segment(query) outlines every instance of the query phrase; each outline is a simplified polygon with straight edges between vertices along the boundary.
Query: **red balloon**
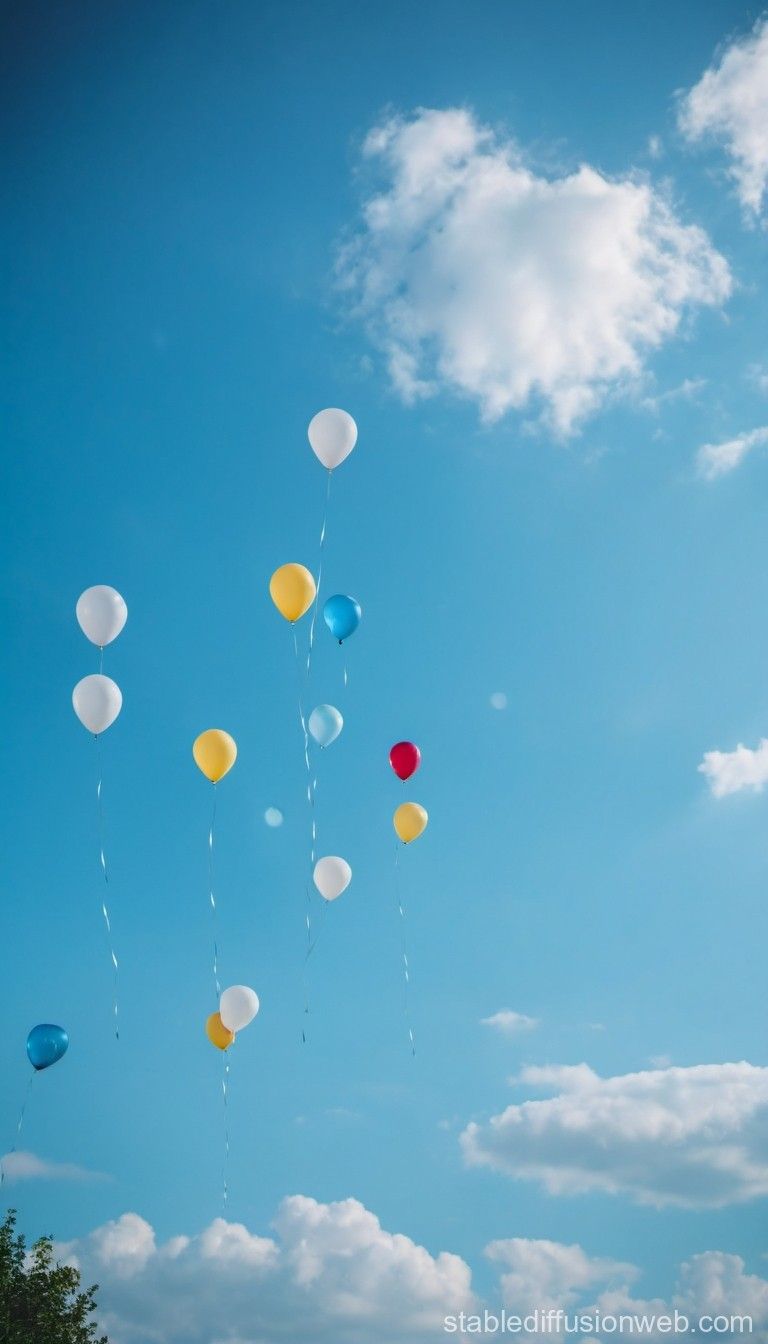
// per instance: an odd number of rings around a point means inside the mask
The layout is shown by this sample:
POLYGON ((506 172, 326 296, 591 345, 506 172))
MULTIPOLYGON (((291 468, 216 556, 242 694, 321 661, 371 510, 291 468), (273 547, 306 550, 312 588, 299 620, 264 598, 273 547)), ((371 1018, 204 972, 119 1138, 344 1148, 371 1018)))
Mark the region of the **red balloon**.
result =
POLYGON ((419 767, 421 759, 421 754, 418 747, 410 741, 402 741, 395 744, 391 749, 389 755, 390 763, 397 776, 402 780, 408 779, 419 767))

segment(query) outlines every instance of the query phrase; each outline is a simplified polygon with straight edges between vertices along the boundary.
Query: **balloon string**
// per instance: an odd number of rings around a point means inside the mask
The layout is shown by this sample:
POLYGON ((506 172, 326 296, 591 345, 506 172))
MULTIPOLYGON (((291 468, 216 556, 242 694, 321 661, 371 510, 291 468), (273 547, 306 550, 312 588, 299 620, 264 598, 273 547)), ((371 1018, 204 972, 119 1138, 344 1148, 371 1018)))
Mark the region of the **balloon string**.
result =
POLYGON ((213 934, 213 972, 217 1001, 220 997, 221 993, 218 971, 218 956, 219 958, 217 931, 217 907, 214 890, 214 844, 217 800, 216 783, 213 782, 213 804, 208 839, 208 876, 209 900, 212 914, 213 934))
POLYGON ((105 823, 103 803, 103 775, 100 740, 99 735, 95 733, 98 778, 96 793, 97 799, 100 864, 104 878, 105 892, 102 901, 102 913, 105 925, 109 950, 113 968, 113 1009, 115 1037, 119 1041, 118 995, 119 983, 118 961, 115 952, 109 911, 107 903, 107 894, 109 890, 109 880, 105 846, 105 823))
POLYGON ((223 1054, 223 1065, 222 1088, 224 1124, 224 1150, 223 1173, 223 1189, 222 1198, 223 1206, 227 1205, 229 1193, 228 1178, 228 1172, 230 1145, 228 1107, 229 1072, 230 1068, 226 1050, 223 1054))
MULTIPOLYGON (((293 623, 293 639, 298 685, 298 712, 303 738, 303 748, 306 773, 306 796, 311 818, 311 842, 310 851, 311 867, 314 868, 314 859, 316 836, 316 828, 314 811, 313 778, 309 752, 309 734, 303 704, 303 682, 296 627, 293 623)), ((306 906, 305 923, 307 934, 307 946, 311 946, 312 937, 311 930, 311 895, 308 880, 305 884, 306 906)), ((309 1000, 307 979, 305 974, 303 978, 305 1003, 303 1012, 306 1018, 309 1014, 309 1000)), ((306 1028, 302 1029, 302 1042, 306 1044, 306 1028)))
MULTIPOLYGON (((302 978, 304 989, 305 1004, 304 1015, 309 1016, 308 973, 308 963, 320 939, 324 926, 329 902, 322 900, 323 908, 319 919, 316 923, 316 931, 313 939, 312 934, 309 913, 306 920, 307 930, 307 946, 302 969, 302 978)), ((306 1026, 302 1031, 302 1043, 306 1043, 306 1026)), ((309 887, 307 884, 307 896, 308 904, 310 899, 309 887)))
POLYGON ((343 672, 343 683, 345 691, 348 686, 349 682, 348 665, 346 656, 345 656, 343 672))
POLYGON ((396 898, 401 921, 402 943, 402 956, 404 975, 404 1010, 412 1054, 415 1058, 416 1052, 410 1005, 410 970, 408 956, 406 929, 406 914, 402 894, 400 865, 399 861, 400 847, 396 841, 395 852, 395 868, 396 898))
MULTIPOLYGON (((34 1068, 28 1082, 16 1128, 14 1143, 6 1157, 9 1157, 16 1152, 20 1137, 27 1107, 29 1100, 36 1071, 34 1068)), ((0 1188, 4 1183, 6 1178, 5 1157, 0 1162, 0 1188)))
POLYGON ((104 646, 100 646, 99 649, 100 654, 99 663, 99 675, 103 674, 104 656, 104 646))
POLYGON ((316 622, 319 604, 322 579, 324 550, 327 528, 331 487, 332 470, 328 469, 326 494, 323 518, 319 541, 318 572, 315 598, 310 626, 309 644, 306 667, 306 677, 308 682, 310 675, 316 622))

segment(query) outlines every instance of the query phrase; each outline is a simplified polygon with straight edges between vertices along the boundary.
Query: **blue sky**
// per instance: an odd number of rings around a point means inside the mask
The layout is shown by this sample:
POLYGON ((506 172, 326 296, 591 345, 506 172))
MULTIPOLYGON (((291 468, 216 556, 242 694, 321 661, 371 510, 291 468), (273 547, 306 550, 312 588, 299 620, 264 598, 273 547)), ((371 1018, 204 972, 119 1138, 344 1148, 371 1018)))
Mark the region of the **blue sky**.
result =
MULTIPOLYGON (((768 424, 764 219, 738 174, 739 108, 724 75, 704 110, 688 95, 730 42, 744 57, 731 82, 750 77, 752 10, 738 4, 443 3, 290 5, 14 6, 5 16, 7 336, 3 602, 6 808, 2 1129, 9 1147, 28 1074, 23 1041, 35 1021, 61 1021, 72 1037, 67 1059, 35 1082, 22 1144, 47 1164, 73 1164, 103 1178, 21 1178, 6 1187, 26 1230, 73 1242, 129 1212, 141 1215, 159 1239, 197 1235, 221 1213, 220 1062, 201 1031, 213 1003, 205 847, 211 795, 190 758, 193 737, 214 724, 237 738, 239 761, 219 790, 217 856, 222 980, 255 986, 263 1011, 232 1052, 230 1218, 264 1238, 284 1197, 359 1201, 391 1232, 465 1260, 478 1295, 499 1303, 498 1271, 483 1251, 494 1240, 544 1239, 640 1268, 637 1296, 671 1299, 680 1264, 709 1251, 740 1257, 756 1276, 764 1249, 764 986, 766 835, 760 738, 768 721, 764 449, 738 438, 768 424), (308 420, 323 405, 345 406, 359 422, 358 448, 334 476, 323 590, 352 592, 364 606, 342 687, 343 654, 320 628, 307 703, 337 703, 346 728, 319 763, 319 850, 348 858, 354 882, 331 910, 311 965, 310 1041, 301 1047, 303 920, 309 840, 292 644, 267 595, 271 570, 290 559, 315 567, 325 482, 305 440, 308 420), (654 1154, 617 1147, 607 1166, 566 1151, 569 1074, 509 1084, 525 1067, 583 1065, 612 1080, 654 1070, 655 1082, 615 1085, 629 1112, 678 1118, 691 1150, 706 1144, 697 1097, 748 1096, 742 1119, 713 1119, 716 1142, 745 1146, 755 1184, 706 1195, 714 1164, 654 1174, 654 1154), (124 713, 103 740, 111 903, 121 970, 121 1041, 111 1037, 111 977, 99 908, 94 749, 69 707, 72 685, 98 665, 73 616, 78 593, 103 581, 124 593, 130 618, 104 665, 124 691, 124 713), (418 1056, 411 1059, 404 1025, 391 811, 409 795, 430 809, 428 833, 402 857, 418 1056), (403 195, 412 129, 435 129, 442 172, 449 135, 465 135, 457 194, 428 207, 403 195), (526 1129, 498 1161, 483 1140, 491 1115, 535 1096, 565 1097, 546 1148, 526 1129), (509 330, 483 282, 510 275, 522 255, 530 288, 509 330), (388 747, 402 736, 420 743, 422 771, 402 787, 387 766, 388 747), (507 206, 489 216, 473 194, 476 172, 500 176, 507 206), (623 230, 651 253, 611 273, 611 243, 623 230), (480 223, 477 254, 453 231, 459 199, 480 223), (756 1071, 738 1078, 668 1072, 743 1061, 756 1071), (721 788, 723 761, 699 772, 706 751, 730 752, 749 749, 721 788), (507 1009, 539 1024, 513 1033, 480 1023, 507 1009), (605 218, 577 175, 581 164, 607 184, 605 218), (468 1163, 459 1136, 477 1123, 484 1165, 468 1163), (701 447, 737 442, 725 465, 710 471, 701 447), (374 196, 391 214, 377 235, 369 224, 374 196), (608 258, 603 280, 583 279, 593 259, 608 258), (263 824, 268 806, 285 814, 278 830, 263 824), (510 401, 494 411, 490 383, 510 401)), ((116 1341, 145 1342, 129 1294, 111 1322, 116 1341)))

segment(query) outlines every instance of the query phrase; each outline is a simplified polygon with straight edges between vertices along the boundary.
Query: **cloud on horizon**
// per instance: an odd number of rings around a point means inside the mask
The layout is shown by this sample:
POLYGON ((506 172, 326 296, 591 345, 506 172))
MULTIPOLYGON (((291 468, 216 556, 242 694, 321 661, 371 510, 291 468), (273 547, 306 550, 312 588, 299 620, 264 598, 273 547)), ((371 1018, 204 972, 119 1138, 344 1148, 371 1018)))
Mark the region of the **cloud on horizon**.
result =
MULTIPOLYGON (((274 1236, 258 1236, 243 1225, 217 1218, 198 1235, 177 1235, 160 1244, 151 1225, 137 1213, 126 1213, 80 1239, 57 1247, 57 1255, 78 1266, 86 1283, 98 1280, 101 1326, 115 1344, 239 1344, 428 1344, 444 1337, 444 1315, 480 1311, 484 1305, 472 1290, 470 1266, 459 1256, 444 1252, 435 1257, 404 1235, 385 1232, 376 1217, 354 1198, 327 1204, 299 1195, 282 1201, 274 1221, 274 1236)), ((633 1264, 589 1255, 580 1245, 514 1237, 490 1242, 483 1254, 500 1275, 490 1310, 502 1303, 515 1312, 544 1308, 669 1312, 674 1306, 695 1316, 705 1311, 752 1314, 758 1339, 768 1321, 768 1281, 746 1272, 743 1259, 720 1251, 705 1252, 682 1264, 671 1303, 638 1299, 632 1290, 642 1272, 633 1264)))
POLYGON ((643 376, 648 356, 678 333, 684 315, 700 307, 722 305, 733 288, 728 265, 699 226, 682 223, 664 194, 636 173, 612 180, 587 164, 561 177, 547 178, 531 170, 520 147, 479 122, 468 109, 420 109, 410 117, 394 116, 369 132, 363 147, 364 159, 380 173, 381 189, 365 201, 360 228, 338 255, 338 277, 352 307, 385 357, 393 386, 408 404, 447 390, 477 402, 483 421, 494 422, 511 409, 539 414, 557 434, 569 435, 614 392, 624 390, 643 376))
POLYGON ((38 1179, 85 1181, 104 1180, 109 1178, 103 1173, 89 1170, 74 1164, 48 1161, 27 1150, 18 1150, 7 1153, 0 1158, 0 1163, 6 1184, 25 1180, 38 1179))

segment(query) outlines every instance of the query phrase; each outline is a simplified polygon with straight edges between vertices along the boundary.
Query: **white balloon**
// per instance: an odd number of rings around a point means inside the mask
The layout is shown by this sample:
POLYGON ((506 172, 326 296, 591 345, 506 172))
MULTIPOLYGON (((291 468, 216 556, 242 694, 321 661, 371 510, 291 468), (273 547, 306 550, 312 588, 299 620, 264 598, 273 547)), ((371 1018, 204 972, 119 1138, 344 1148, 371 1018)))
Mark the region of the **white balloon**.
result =
POLYGON ((77 619, 84 633, 91 642, 102 648, 110 643, 120 634, 127 620, 127 606, 121 595, 113 588, 107 585, 96 585, 85 590, 77 601, 76 608, 77 619))
POLYGON ((342 730, 344 721, 340 711, 331 705, 323 704, 314 708, 310 714, 307 723, 309 732, 321 748, 325 748, 337 739, 342 730))
POLYGON ((350 884, 352 876, 351 866, 344 859, 337 856, 327 856, 318 860, 315 866, 313 875, 315 884, 322 897, 327 901, 332 901, 338 898, 350 884))
POLYGON ((256 1016, 260 1006, 258 996, 251 988, 241 985, 236 985, 228 988, 221 994, 219 1011, 222 1023, 230 1031, 237 1032, 246 1027, 256 1016))
POLYGON ((348 412, 337 408, 327 408, 317 413, 310 422, 308 429, 308 436, 311 447, 322 464, 331 471, 341 464, 352 451, 356 444, 358 431, 355 421, 348 412))
POLYGON ((108 728, 117 718, 122 708, 122 694, 116 683, 108 677, 101 674, 95 674, 84 677, 75 687, 72 696, 74 710, 81 722, 91 733, 99 734, 108 728))

